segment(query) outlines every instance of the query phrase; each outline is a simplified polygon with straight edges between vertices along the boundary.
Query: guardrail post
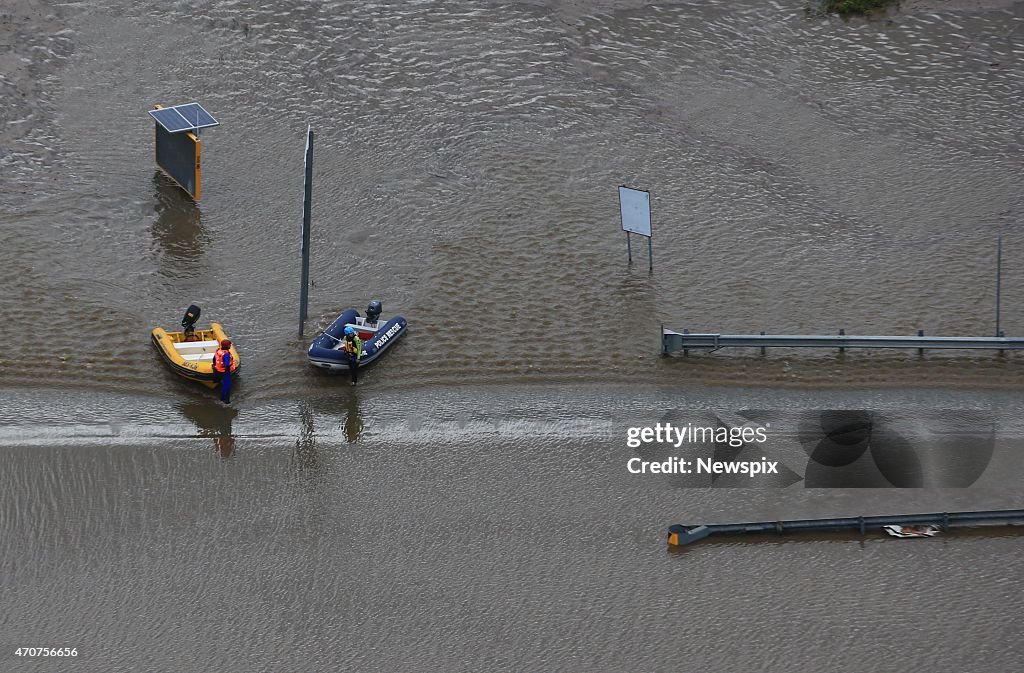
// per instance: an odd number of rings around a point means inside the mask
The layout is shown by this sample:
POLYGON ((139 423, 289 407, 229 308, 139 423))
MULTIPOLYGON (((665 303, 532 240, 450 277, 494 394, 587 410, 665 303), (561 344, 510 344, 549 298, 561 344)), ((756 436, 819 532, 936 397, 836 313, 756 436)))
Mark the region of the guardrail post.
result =
MULTIPOLYGON (((684 356, 688 356, 688 350, 690 349, 684 348, 683 347, 683 352, 684 356)), ((689 330, 684 328, 683 332, 684 336, 689 334, 689 330)))
MULTIPOLYGON (((839 336, 845 336, 845 329, 840 328, 839 332, 839 336)), ((842 353, 845 351, 845 347, 840 346, 839 348, 839 352, 842 353)))
MULTIPOLYGON (((919 329, 917 333, 918 338, 919 337, 923 337, 924 335, 924 331, 919 329)), ((919 347, 918 352, 919 356, 923 355, 924 351, 924 349, 919 347)))
MULTIPOLYGON (((761 350, 761 355, 765 355, 766 351, 766 350, 764 346, 761 346, 760 352, 761 350)), ((760 333, 761 336, 764 336, 766 332, 762 331, 760 333)))

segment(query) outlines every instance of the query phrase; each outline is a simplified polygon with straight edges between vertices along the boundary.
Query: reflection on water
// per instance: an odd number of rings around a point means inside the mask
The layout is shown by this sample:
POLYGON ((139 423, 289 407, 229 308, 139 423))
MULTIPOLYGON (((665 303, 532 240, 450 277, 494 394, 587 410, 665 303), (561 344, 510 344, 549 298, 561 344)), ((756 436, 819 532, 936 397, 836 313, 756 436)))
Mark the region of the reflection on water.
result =
POLYGON ((156 170, 153 175, 154 211, 157 216, 152 226, 152 235, 158 247, 158 260, 162 275, 172 278, 197 275, 201 269, 199 264, 209 239, 203 227, 201 213, 198 206, 188 195, 160 170, 156 170))
POLYGON ((235 443, 233 436, 222 436, 214 438, 214 446, 220 453, 223 458, 229 458, 233 454, 235 443))
POLYGON ((199 437, 212 437, 215 450, 224 458, 229 458, 234 454, 235 441, 232 431, 232 425, 239 412, 236 409, 211 400, 202 402, 189 402, 177 404, 179 411, 196 425, 199 437))
POLYGON ((321 477, 327 469, 325 458, 318 444, 318 434, 315 421, 319 418, 322 426, 319 433, 328 446, 336 446, 334 440, 340 439, 337 432, 336 420, 343 416, 342 433, 347 443, 355 443, 363 433, 364 424, 360 415, 358 398, 354 391, 346 390, 342 395, 299 402, 298 417, 298 426, 295 430, 295 446, 293 458, 293 470, 309 477, 321 477))
MULTIPOLYGON (((366 426, 363 407, 358 388, 349 386, 346 378, 332 376, 331 381, 341 381, 343 385, 334 392, 312 398, 302 403, 300 414, 300 441, 312 444, 314 435, 314 419, 318 418, 329 427, 321 427, 320 436, 338 436, 336 423, 340 420, 342 433, 347 443, 356 443, 363 437, 366 426)), ((381 420, 379 411, 376 420, 381 420)))
POLYGON ((317 473, 322 469, 322 461, 316 446, 316 439, 314 423, 314 412, 309 402, 301 402, 299 412, 300 427, 296 439, 294 457, 297 471, 317 473))
POLYGON ((357 393, 353 389, 348 396, 346 404, 347 409, 344 425, 344 431, 346 439, 350 443, 355 443, 359 438, 363 431, 364 424, 360 415, 359 400, 357 393))

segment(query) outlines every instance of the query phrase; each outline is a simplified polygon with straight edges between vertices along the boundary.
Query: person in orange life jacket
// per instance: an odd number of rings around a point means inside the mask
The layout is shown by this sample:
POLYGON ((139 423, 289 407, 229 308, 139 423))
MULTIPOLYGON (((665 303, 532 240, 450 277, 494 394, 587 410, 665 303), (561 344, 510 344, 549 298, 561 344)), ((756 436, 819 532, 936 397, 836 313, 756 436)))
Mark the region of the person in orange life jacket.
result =
POLYGON ((226 403, 230 403, 230 395, 232 384, 232 377, 231 372, 233 364, 230 351, 232 344, 228 338, 221 341, 220 348, 214 353, 214 368, 220 383, 221 390, 220 399, 226 403))
POLYGON ((353 327, 347 326, 344 331, 344 337, 341 343, 341 348, 347 356, 349 368, 351 372, 351 384, 356 386, 357 380, 359 359, 362 353, 363 343, 361 339, 357 336, 353 327))

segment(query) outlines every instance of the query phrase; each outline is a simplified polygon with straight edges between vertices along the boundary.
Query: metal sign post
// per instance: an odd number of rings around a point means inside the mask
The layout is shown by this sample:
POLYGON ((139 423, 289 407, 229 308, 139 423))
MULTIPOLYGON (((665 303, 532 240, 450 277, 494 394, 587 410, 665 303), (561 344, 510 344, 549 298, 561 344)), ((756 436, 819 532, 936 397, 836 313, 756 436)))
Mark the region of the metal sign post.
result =
POLYGON ((313 143, 314 135, 310 125, 307 129, 307 138, 305 152, 305 175, 302 228, 301 233, 301 268, 299 320, 299 337, 303 337, 304 329, 304 323, 307 317, 309 276, 310 235, 311 221, 312 183, 313 157, 313 143))
POLYGON ((649 272, 653 273, 653 256, 650 199, 650 192, 621 186, 618 189, 622 227, 627 235, 627 246, 628 262, 632 263, 630 234, 634 233, 647 237, 648 241, 649 263, 649 272))
POLYGON ((998 337, 1002 336, 1000 326, 1001 277, 1002 238, 1002 236, 1000 232, 997 241, 996 281, 996 307, 996 325, 995 336, 998 337))

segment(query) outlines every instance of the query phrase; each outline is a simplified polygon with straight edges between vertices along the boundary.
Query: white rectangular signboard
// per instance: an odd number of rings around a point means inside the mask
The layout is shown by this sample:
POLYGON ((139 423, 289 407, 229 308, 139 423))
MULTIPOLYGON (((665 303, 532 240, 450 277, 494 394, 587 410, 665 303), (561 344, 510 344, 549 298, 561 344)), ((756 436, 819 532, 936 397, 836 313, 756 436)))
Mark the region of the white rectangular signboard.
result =
POLYGON ((650 192, 619 186, 620 211, 623 230, 629 233, 633 233, 648 237, 652 236, 651 229, 650 192))

